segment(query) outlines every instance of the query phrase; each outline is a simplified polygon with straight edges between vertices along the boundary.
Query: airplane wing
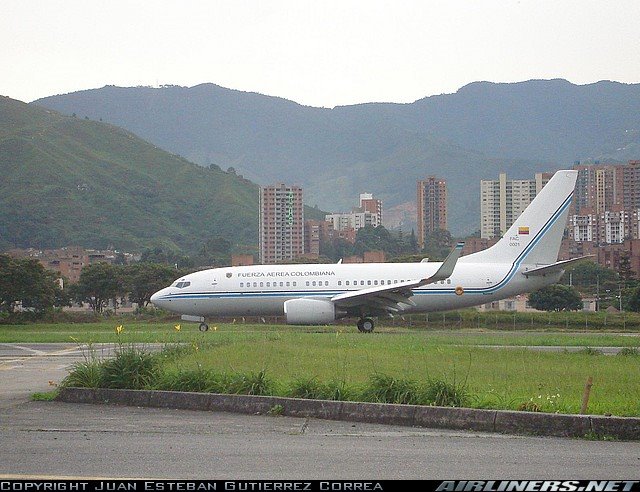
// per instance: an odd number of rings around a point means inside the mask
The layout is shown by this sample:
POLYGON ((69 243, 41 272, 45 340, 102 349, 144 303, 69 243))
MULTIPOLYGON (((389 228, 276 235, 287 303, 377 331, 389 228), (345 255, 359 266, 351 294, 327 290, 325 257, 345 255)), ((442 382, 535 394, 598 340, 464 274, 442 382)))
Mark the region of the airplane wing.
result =
POLYGON ((413 289, 432 283, 449 278, 452 274, 464 244, 460 242, 449 254, 436 272, 432 276, 418 280, 403 282, 396 284, 380 286, 343 293, 332 297, 331 301, 339 307, 348 309, 349 308, 362 307, 385 312, 392 314, 404 310, 406 306, 415 306, 414 302, 409 298, 413 296, 413 289))
POLYGON ((561 261, 548 265, 526 270, 521 272, 524 276, 543 276, 547 274, 556 272, 563 269, 572 264, 581 261, 588 259, 595 255, 588 255, 582 257, 561 261))

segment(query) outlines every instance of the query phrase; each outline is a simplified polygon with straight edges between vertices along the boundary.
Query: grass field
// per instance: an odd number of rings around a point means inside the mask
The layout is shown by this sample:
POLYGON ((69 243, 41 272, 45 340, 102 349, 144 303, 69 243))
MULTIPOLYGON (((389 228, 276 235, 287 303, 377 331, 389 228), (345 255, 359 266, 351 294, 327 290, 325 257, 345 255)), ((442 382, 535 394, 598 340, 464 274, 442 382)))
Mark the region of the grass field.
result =
MULTIPOLYGON (((333 334, 338 333, 361 336, 352 325, 343 325, 303 327, 299 326, 240 323, 211 323, 210 331, 203 334, 198 331, 196 324, 167 321, 139 321, 132 318, 123 317, 112 320, 84 323, 35 323, 11 325, 0 325, 0 343, 67 343, 71 342, 86 343, 99 343, 120 341, 142 343, 172 343, 179 339, 183 342, 207 340, 216 335, 228 334, 265 333, 333 334), (121 325, 124 329, 119 337, 115 331, 115 327, 121 325), (178 333, 174 327, 179 323, 182 329, 178 333)), ((563 324, 546 325, 542 328, 512 330, 510 324, 497 330, 487 327, 478 328, 467 324, 460 327, 446 325, 444 330, 439 323, 429 325, 397 326, 379 323, 373 336, 386 335, 394 336, 413 335, 428 342, 446 345, 513 345, 608 346, 637 347, 640 343, 640 326, 628 324, 626 330, 602 329, 583 329, 572 326, 567 330, 563 324)))
MULTIPOLYGON (((216 333, 218 339, 206 348, 171 362, 166 370, 170 372, 199 369, 222 373, 256 373, 263 370, 273 381, 273 393, 285 396, 296 381, 313 379, 321 383, 342 382, 356 394, 364 390, 372 374, 391 376, 398 379, 414 381, 441 380, 463 387, 470 396, 466 405, 477 408, 516 409, 532 401, 543 412, 579 413, 584 384, 590 375, 594 381, 589 408, 589 413, 640 416, 640 356, 608 356, 586 353, 546 353, 523 349, 492 349, 458 345, 464 335, 431 337, 420 334, 378 334, 370 337, 348 333, 300 333, 275 331, 264 333, 216 333)), ((487 334, 479 338, 490 337, 494 334, 487 334)))
POLYGON ((396 378, 394 384, 420 384, 431 381, 443 381, 463 389, 466 395, 465 407, 502 409, 535 408, 544 412, 579 413, 584 384, 590 375, 594 379, 588 413, 630 416, 640 416, 640 355, 605 356, 586 349, 577 353, 559 352, 548 353, 521 348, 487 348, 478 345, 548 345, 594 347, 601 346, 640 347, 640 333, 581 332, 489 331, 485 329, 438 330, 388 326, 368 335, 358 333, 348 326, 304 327, 258 324, 214 324, 208 333, 200 333, 194 324, 182 324, 180 331, 175 330, 174 323, 123 322, 123 331, 118 336, 114 330, 119 321, 79 324, 44 324, 0 326, 0 342, 77 342, 160 343, 190 347, 182 355, 168 358, 162 365, 161 374, 151 387, 166 387, 166 381, 182 374, 254 375, 261 374, 268 380, 268 393, 290 396, 298 386, 312 383, 342 385, 344 399, 362 399, 374 376, 396 378))

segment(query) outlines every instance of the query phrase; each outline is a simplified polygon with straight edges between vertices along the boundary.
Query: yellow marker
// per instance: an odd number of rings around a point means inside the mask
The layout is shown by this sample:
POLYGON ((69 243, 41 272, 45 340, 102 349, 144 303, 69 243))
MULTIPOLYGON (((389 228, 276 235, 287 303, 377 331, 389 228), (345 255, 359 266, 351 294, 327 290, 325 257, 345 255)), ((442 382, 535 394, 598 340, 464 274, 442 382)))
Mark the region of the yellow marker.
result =
POLYGON ((174 327, 174 328, 176 331, 180 331, 181 330, 181 326, 180 324, 176 324, 174 327))
POLYGON ((116 335, 117 334, 121 334, 124 329, 123 325, 120 325, 115 328, 116 335))

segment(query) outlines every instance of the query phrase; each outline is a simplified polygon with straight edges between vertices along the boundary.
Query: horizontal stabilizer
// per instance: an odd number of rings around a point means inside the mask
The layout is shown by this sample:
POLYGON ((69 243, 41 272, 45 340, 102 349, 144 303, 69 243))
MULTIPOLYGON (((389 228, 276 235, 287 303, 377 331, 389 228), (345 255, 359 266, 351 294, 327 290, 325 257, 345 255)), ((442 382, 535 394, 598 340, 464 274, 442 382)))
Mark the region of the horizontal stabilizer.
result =
POLYGON ((527 270, 522 272, 523 275, 527 276, 543 276, 547 274, 556 272, 564 269, 568 266, 574 263, 588 259, 595 255, 588 255, 581 257, 557 262, 553 264, 535 268, 527 270))

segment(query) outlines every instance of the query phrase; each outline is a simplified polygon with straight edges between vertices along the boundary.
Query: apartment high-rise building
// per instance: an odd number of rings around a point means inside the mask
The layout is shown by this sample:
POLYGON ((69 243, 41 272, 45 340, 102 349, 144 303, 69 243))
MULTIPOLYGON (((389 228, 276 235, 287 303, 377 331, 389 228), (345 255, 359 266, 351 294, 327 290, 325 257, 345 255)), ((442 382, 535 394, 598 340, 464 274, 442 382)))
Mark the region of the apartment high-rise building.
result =
POLYGON ((269 264, 285 262, 293 260, 304 254, 304 221, 303 192, 300 186, 291 186, 281 183, 260 188, 259 229, 259 238, 260 260, 261 264, 269 264))
POLYGON ((372 224, 375 227, 382 225, 383 221, 382 210, 382 200, 374 198, 371 193, 362 193, 359 198, 360 200, 359 209, 363 212, 367 212, 373 215, 372 224))
POLYGON ((359 198, 360 202, 359 207, 353 208, 351 212, 347 213, 341 213, 329 214, 325 216, 325 221, 328 222, 333 230, 343 232, 352 232, 353 242, 355 241, 355 233, 360 229, 367 226, 377 227, 382 225, 382 201, 373 197, 371 193, 362 193, 359 198))
MULTIPOLYGON (((574 168, 578 173, 574 195, 573 206, 575 212, 582 215, 585 211, 593 213, 600 214, 616 206, 624 204, 623 188, 625 178, 633 181, 631 174, 634 170, 630 169, 627 173, 623 172, 623 166, 594 164, 596 165, 576 165, 574 168)), ((633 195, 629 194, 628 202, 633 195)))
POLYGON ((447 230, 447 198, 446 181, 443 179, 439 179, 434 176, 430 176, 423 180, 418 180, 417 185, 417 240, 420 248, 424 247, 427 237, 433 232, 439 229, 447 230))
POLYGON ((640 233, 637 226, 638 211, 640 207, 640 161, 636 160, 623 164, 602 164, 598 162, 592 165, 576 164, 574 168, 578 174, 570 218, 569 237, 577 242, 593 242, 600 245, 623 243, 625 239, 637 239, 640 233), (593 232, 586 234, 586 227, 576 229, 576 224, 584 224, 588 221, 593 232))
POLYGON ((481 237, 488 239, 502 236, 549 180, 554 173, 536 173, 534 180, 508 180, 505 172, 500 174, 498 180, 481 180, 481 237))

